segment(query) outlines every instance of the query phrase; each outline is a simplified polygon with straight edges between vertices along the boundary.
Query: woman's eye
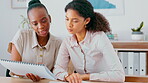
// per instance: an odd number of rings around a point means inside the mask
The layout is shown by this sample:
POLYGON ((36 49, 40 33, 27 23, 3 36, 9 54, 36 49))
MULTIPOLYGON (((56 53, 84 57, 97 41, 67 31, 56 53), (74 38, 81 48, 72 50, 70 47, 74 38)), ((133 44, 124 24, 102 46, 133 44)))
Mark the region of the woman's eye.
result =
POLYGON ((43 23, 48 22, 46 20, 42 20, 43 23))
POLYGON ((37 23, 31 23, 35 26, 37 26, 37 23))
POLYGON ((65 20, 68 21, 67 17, 65 20))
POLYGON ((79 21, 77 20, 73 20, 73 22, 77 23, 79 21))

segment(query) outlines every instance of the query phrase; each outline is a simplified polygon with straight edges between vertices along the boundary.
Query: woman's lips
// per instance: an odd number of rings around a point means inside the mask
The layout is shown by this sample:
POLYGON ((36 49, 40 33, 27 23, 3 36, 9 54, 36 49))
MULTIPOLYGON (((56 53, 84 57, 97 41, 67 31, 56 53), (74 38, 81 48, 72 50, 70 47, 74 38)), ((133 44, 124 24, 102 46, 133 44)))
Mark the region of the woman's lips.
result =
POLYGON ((40 31, 41 36, 42 35, 46 35, 47 31, 43 30, 45 31, 40 31))
POLYGON ((70 32, 74 31, 72 29, 68 29, 69 33, 70 32))

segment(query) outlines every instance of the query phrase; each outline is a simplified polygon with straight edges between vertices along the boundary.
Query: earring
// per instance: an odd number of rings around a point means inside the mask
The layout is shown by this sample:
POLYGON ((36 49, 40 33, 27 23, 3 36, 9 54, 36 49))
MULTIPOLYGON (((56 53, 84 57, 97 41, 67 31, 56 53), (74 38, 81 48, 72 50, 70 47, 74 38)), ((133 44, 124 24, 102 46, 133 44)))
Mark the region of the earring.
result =
POLYGON ((84 27, 87 28, 86 24, 84 27))

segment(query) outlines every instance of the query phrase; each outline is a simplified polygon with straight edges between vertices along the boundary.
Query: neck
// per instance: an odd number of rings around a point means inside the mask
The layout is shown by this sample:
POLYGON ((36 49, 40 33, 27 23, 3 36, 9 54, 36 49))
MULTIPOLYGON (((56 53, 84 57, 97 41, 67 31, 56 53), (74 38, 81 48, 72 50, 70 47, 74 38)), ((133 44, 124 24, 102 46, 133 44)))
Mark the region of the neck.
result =
POLYGON ((49 34, 45 37, 37 36, 37 39, 40 46, 45 46, 47 43, 49 38, 49 34))
POLYGON ((78 42, 82 41, 82 39, 83 41, 86 35, 86 30, 80 33, 77 33, 76 36, 78 42))

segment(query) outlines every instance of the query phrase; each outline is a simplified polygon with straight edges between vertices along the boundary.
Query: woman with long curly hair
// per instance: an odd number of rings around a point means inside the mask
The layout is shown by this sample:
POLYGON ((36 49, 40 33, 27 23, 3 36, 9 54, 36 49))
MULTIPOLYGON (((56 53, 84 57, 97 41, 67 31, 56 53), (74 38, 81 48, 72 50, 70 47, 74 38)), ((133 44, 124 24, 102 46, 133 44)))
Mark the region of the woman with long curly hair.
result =
POLYGON ((105 32, 106 32, 110 31, 109 24, 105 17, 102 14, 94 12, 92 5, 86 0, 73 0, 65 7, 66 17, 66 25, 68 32, 73 35, 72 36, 67 38, 62 42, 57 59, 55 66, 55 68, 53 71, 56 76, 61 80, 67 81, 70 83, 81 83, 82 80, 86 80, 105 81, 115 81, 122 82, 125 80, 125 76, 123 68, 113 47, 110 41, 106 35, 105 32), (67 67, 70 60, 70 58, 74 66, 75 72, 76 73, 68 74, 67 69, 67 67))

